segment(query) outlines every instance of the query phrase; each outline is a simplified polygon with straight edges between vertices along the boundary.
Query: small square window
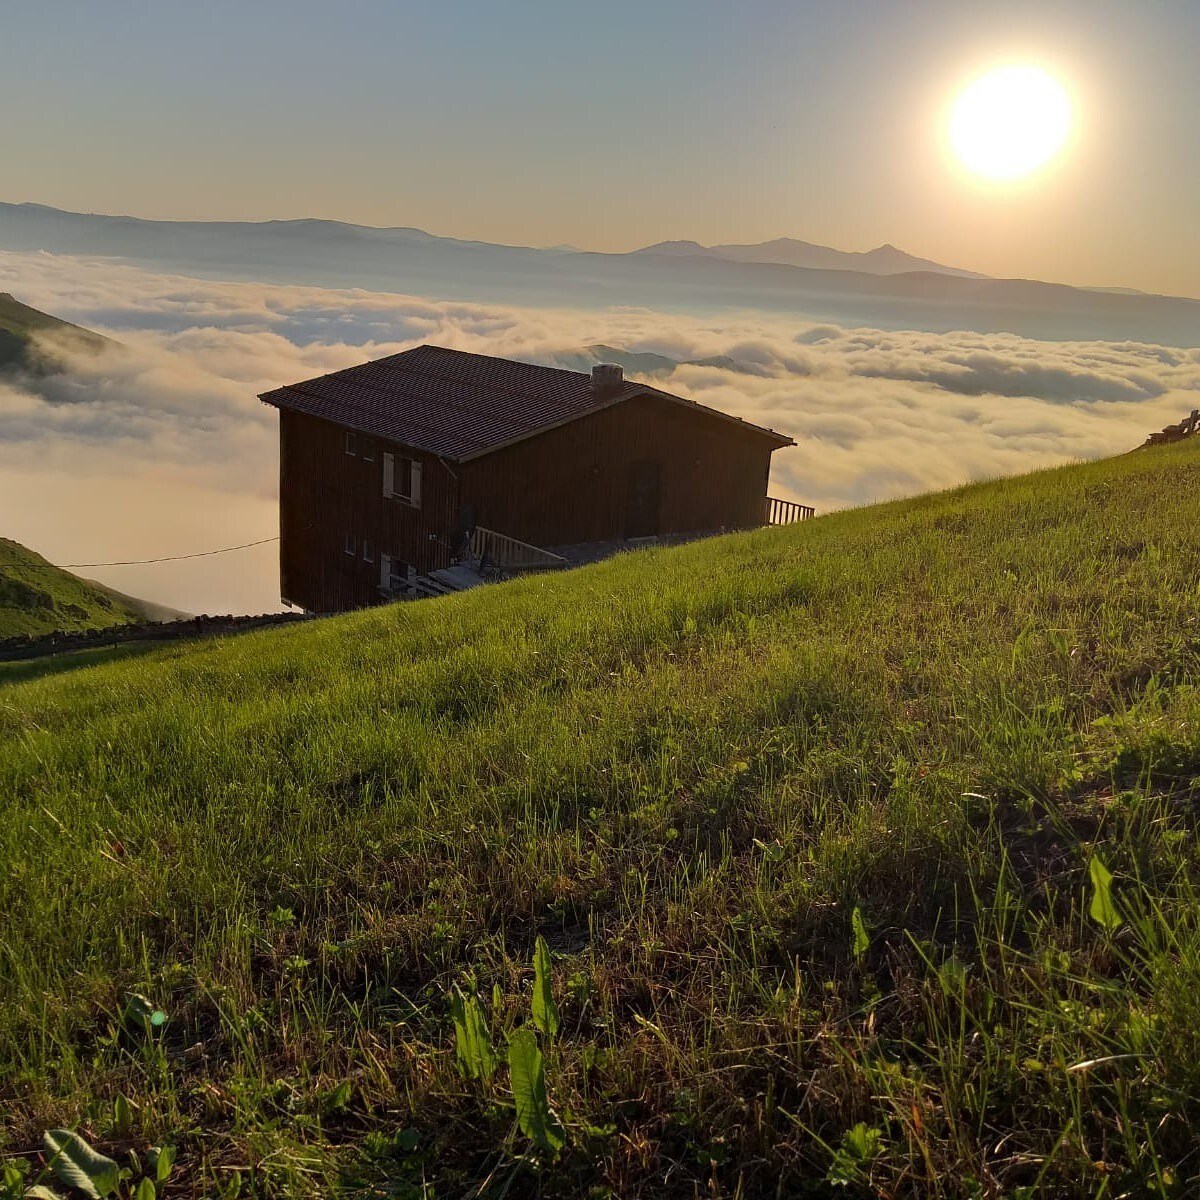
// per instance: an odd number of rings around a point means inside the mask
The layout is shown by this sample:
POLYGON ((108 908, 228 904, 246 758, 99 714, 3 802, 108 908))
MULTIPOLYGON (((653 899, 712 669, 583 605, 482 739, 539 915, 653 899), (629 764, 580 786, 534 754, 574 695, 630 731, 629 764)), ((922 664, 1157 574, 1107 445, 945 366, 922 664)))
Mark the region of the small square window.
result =
POLYGON ((362 445, 361 456, 364 462, 374 462, 376 459, 376 454, 375 443, 369 439, 365 439, 362 445))
POLYGON ((356 455, 356 437, 354 433, 346 432, 344 436, 344 451, 346 455, 352 456, 356 455))
POLYGON ((415 508, 421 508, 422 480, 422 461, 388 453, 383 454, 383 493, 386 498, 403 500, 415 508))
POLYGON ((373 563, 374 561, 373 550, 369 541, 364 540, 362 547, 362 557, 364 562, 369 563, 373 563))
POLYGON ((352 534, 346 534, 344 544, 344 553, 349 556, 353 557, 356 553, 356 540, 352 534))

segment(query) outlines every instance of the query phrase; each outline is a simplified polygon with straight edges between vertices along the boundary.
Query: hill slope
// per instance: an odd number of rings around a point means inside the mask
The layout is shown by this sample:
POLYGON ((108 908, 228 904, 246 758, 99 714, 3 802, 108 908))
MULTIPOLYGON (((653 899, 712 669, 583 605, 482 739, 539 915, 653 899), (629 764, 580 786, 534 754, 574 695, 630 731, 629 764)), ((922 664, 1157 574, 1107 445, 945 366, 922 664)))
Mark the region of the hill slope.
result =
POLYGON ((174 1143, 178 1194, 227 1193, 236 1169, 256 1195, 325 1194, 340 1187, 397 1195, 713 1195, 1064 1196, 1192 1194, 1199 1172, 1192 1133, 1200 1119, 1200 865, 1195 818, 1200 770, 1200 664, 1195 531, 1200 521, 1200 446, 1181 445, 606 563, 584 570, 161 653, 6 687, 0 697, 0 912, 0 1105, 12 1150, 35 1146, 45 1126, 70 1123, 111 1152, 174 1143), (540 1006, 530 1015, 537 936, 551 951, 540 1006), (167 1014, 157 1033, 124 994, 138 992, 167 1014), (514 1126, 513 1083, 522 1094, 522 1132, 514 1126))
POLYGON ((165 619, 170 610, 123 595, 94 582, 82 579, 50 563, 39 555, 16 542, 0 537, 0 638, 16 635, 35 636, 52 632, 101 628, 133 621, 165 619))
POLYGON ((98 353, 111 344, 108 339, 30 307, 18 301, 9 293, 0 293, 0 371, 7 369, 41 370, 52 364, 53 354, 40 339, 50 338, 50 344, 63 342, 98 353))

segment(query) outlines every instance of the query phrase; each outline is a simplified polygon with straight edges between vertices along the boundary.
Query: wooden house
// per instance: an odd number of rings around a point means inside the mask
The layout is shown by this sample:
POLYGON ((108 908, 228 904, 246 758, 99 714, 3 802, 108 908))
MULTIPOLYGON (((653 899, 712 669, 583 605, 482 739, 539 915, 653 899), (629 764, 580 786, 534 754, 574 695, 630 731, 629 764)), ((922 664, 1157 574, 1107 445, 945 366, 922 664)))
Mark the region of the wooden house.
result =
POLYGON ((589 374, 423 345, 400 354, 267 392, 259 398, 280 411, 281 592, 285 601, 316 613, 347 610, 409 593, 417 581, 461 564, 518 571, 566 564, 575 548, 616 548, 630 543, 752 527, 811 514, 811 509, 766 497, 772 451, 794 444, 789 437, 641 383, 626 381, 619 367, 598 366, 589 374))

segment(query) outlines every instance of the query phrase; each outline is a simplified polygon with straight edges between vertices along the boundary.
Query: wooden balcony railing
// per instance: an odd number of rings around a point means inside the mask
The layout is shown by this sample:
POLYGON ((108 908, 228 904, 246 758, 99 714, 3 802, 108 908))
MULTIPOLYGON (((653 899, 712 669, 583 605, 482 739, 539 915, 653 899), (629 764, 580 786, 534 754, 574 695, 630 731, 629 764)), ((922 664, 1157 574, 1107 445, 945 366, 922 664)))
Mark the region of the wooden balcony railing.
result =
POLYGON ((488 570, 498 571, 504 574, 522 574, 561 569, 570 566, 567 559, 535 546, 482 527, 476 527, 470 539, 470 552, 474 567, 481 572, 488 570))
POLYGON ((815 511, 813 507, 795 502, 778 498, 768 497, 766 503, 768 525, 784 525, 812 518, 815 511))

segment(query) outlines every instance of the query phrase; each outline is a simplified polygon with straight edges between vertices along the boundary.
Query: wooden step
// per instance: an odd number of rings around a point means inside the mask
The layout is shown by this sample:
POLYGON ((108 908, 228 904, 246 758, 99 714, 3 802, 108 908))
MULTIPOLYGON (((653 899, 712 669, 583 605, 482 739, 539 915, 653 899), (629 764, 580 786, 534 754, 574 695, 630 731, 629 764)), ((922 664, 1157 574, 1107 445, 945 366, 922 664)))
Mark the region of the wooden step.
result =
POLYGON ((461 591, 477 586, 483 582, 482 578, 476 571, 464 565, 456 565, 446 568, 437 570, 431 573, 429 578, 451 591, 461 591))
POLYGON ((410 598, 434 598, 447 595, 477 586, 483 582, 481 575, 463 564, 437 570, 425 575, 416 576, 410 583, 408 594, 410 598))

